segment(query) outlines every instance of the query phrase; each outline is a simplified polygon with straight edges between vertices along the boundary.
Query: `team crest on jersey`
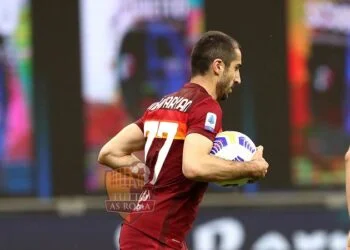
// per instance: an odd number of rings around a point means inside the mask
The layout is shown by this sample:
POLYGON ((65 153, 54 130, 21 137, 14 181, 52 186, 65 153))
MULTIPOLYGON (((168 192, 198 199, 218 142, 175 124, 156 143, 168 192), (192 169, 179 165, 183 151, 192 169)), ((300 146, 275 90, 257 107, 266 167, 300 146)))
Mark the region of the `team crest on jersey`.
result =
POLYGON ((206 116, 204 128, 206 129, 204 130, 207 130, 211 132, 214 132, 216 124, 217 118, 216 114, 212 113, 213 112, 208 112, 206 116))

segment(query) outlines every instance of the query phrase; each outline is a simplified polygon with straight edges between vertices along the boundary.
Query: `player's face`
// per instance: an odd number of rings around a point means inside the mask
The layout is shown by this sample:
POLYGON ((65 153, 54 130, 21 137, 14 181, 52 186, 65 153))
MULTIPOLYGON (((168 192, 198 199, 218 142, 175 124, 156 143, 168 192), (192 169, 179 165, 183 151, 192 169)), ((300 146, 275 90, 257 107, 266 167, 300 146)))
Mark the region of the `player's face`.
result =
POLYGON ((230 67, 226 67, 218 82, 217 87, 217 95, 219 100, 224 100, 228 98, 228 95, 232 92, 232 88, 236 85, 235 84, 241 84, 240 69, 242 62, 242 58, 241 51, 238 49, 235 50, 236 55, 235 60, 233 60, 229 66, 230 67))

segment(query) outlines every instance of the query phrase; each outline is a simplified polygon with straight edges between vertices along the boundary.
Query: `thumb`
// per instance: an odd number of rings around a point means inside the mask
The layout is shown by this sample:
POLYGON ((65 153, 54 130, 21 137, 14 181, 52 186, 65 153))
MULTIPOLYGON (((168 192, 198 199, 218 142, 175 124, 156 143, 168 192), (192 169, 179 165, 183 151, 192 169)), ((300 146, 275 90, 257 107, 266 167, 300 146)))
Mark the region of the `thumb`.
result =
POLYGON ((262 156, 264 148, 263 146, 259 145, 257 148, 257 153, 260 153, 258 154, 262 156))
POLYGON ((256 151, 253 158, 255 159, 260 158, 262 157, 263 153, 263 146, 258 146, 256 149, 256 151))

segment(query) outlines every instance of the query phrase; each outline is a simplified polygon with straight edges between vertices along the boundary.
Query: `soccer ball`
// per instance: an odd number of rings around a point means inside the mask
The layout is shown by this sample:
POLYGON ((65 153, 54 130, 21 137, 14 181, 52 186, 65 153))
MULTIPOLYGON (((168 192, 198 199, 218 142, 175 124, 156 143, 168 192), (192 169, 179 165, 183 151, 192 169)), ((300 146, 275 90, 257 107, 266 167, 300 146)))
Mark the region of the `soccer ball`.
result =
MULTIPOLYGON (((253 141, 246 135, 242 133, 235 131, 223 131, 225 132, 218 133, 214 141, 214 143, 210 153, 211 154, 226 160, 239 161, 241 162, 246 161, 250 161, 256 151, 256 147, 253 141)), ((223 187, 232 186, 241 186, 247 183, 251 178, 244 178, 236 180, 217 182, 215 183, 223 187)))

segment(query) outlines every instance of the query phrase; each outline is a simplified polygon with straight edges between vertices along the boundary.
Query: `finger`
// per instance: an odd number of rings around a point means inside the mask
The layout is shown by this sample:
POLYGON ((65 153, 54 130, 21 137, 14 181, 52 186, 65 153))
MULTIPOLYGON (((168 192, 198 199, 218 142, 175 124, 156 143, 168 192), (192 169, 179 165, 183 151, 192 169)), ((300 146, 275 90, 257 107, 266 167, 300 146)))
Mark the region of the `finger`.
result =
POLYGON ((266 168, 269 168, 269 163, 266 162, 266 168))
POLYGON ((260 145, 256 148, 257 151, 263 153, 264 147, 260 145))
POLYGON ((256 151, 254 155, 254 158, 261 158, 263 154, 263 147, 262 146, 258 146, 256 149, 256 151))

